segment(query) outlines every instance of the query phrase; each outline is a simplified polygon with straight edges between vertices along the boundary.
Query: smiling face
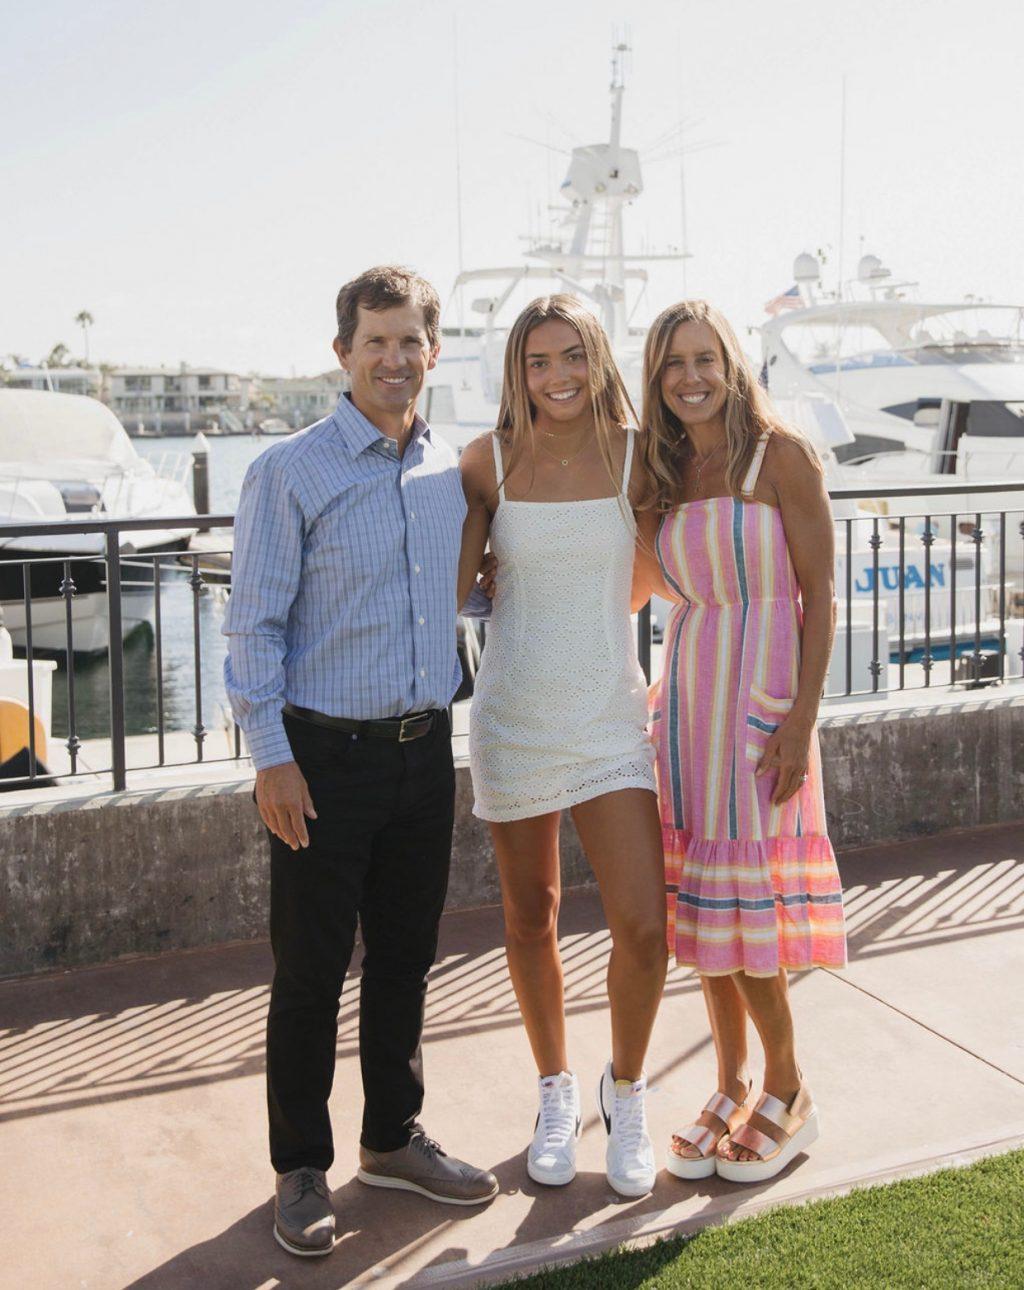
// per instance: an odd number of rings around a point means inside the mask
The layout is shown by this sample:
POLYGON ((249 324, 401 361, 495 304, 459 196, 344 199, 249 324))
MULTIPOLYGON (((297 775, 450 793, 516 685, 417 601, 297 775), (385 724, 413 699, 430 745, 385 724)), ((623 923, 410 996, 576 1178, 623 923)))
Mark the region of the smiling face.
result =
POLYGON ((525 375, 527 394, 539 421, 548 421, 567 431, 578 418, 592 415, 592 408, 588 364, 583 342, 574 326, 560 318, 551 318, 535 326, 527 336, 525 346, 525 375))
POLYGON ((438 350, 430 345, 422 306, 403 304, 377 311, 358 306, 358 320, 350 348, 346 350, 337 337, 333 346, 342 366, 350 374, 352 399, 358 409, 372 421, 375 414, 388 418, 411 415, 428 371, 436 365, 438 350))
POLYGON ((675 328, 660 374, 660 391, 664 403, 684 427, 720 420, 724 431, 723 413, 728 392, 722 347, 716 332, 707 322, 685 321, 675 328))

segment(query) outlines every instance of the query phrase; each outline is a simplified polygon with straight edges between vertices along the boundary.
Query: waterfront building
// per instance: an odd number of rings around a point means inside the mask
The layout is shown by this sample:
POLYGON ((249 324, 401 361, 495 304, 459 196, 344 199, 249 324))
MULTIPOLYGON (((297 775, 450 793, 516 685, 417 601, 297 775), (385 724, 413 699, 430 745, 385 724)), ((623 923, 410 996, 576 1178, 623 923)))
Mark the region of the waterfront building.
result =
POLYGON ((346 374, 338 368, 309 377, 260 377, 259 382, 259 401, 267 416, 280 418, 294 429, 307 425, 329 414, 334 408, 340 393, 347 385, 346 374))
POLYGON ((9 388, 15 389, 48 391, 102 398, 103 376, 99 369, 79 366, 59 367, 18 365, 13 371, 8 372, 1 382, 9 388))
POLYGON ((242 419, 254 394, 254 381, 238 374, 207 367, 190 367, 182 363, 178 368, 156 367, 116 367, 110 375, 109 404, 130 433, 144 432, 169 434, 204 429, 211 425, 226 432, 242 432, 246 427, 242 419))

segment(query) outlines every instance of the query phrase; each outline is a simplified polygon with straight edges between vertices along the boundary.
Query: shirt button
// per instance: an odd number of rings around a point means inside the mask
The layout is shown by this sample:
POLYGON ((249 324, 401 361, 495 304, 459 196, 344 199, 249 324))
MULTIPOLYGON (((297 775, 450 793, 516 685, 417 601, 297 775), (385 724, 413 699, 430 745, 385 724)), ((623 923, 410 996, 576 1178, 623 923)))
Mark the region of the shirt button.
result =
POLYGON ((421 570, 421 566, 418 564, 414 565, 414 571, 416 575, 420 574, 421 570))
POLYGON ((426 675, 426 669, 424 668, 420 668, 420 673, 419 673, 421 677, 425 677, 426 675))
POLYGON ((416 514, 413 510, 413 512, 410 512, 410 518, 413 520, 417 519, 416 518, 416 514))
POLYGON ((421 616, 418 618, 418 622, 420 625, 424 625, 425 621, 425 617, 421 616))

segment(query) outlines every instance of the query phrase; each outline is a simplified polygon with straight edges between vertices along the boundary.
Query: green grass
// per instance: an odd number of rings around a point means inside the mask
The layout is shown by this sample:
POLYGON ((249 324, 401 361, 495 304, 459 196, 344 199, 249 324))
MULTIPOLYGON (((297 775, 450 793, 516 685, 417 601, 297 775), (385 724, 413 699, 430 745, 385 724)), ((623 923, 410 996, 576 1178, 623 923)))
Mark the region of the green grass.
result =
POLYGON ((1024 1287, 1024 1150, 978 1162, 969 1168, 948 1170, 797 1207, 782 1207, 754 1218, 703 1230, 693 1237, 665 1240, 643 1250, 621 1251, 510 1282, 518 1290, 673 1290, 698 1286, 724 1290, 772 1287, 788 1290, 874 1290, 909 1287, 913 1290, 1024 1287))

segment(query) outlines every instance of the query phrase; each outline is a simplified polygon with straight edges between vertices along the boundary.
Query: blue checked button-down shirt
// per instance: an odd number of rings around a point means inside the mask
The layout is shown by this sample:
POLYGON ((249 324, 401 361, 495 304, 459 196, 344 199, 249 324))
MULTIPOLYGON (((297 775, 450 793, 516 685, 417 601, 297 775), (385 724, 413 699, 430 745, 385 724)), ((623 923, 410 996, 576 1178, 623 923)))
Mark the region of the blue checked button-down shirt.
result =
POLYGON ((455 454, 418 416, 405 454, 400 461, 395 442, 386 437, 343 395, 332 415, 267 450, 248 469, 236 515, 232 585, 223 630, 229 641, 224 678, 233 713, 244 733, 257 770, 293 759, 281 716, 284 702, 361 720, 387 718, 449 704, 462 676, 456 650, 456 589, 458 556, 466 507, 455 454))

